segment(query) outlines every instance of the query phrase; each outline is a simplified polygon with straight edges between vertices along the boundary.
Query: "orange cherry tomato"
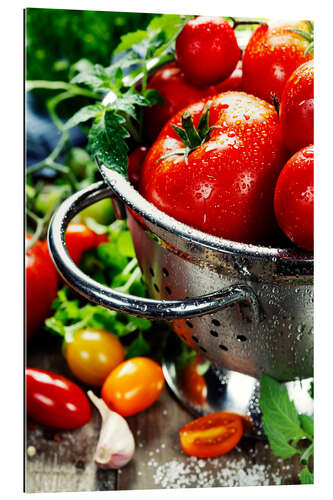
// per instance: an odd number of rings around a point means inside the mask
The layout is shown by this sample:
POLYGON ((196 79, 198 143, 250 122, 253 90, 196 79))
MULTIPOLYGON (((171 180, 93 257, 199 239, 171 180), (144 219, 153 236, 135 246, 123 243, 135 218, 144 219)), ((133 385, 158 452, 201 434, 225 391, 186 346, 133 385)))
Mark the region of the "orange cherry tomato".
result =
POLYGON ((123 362, 119 365, 109 374, 102 387, 101 395, 106 404, 114 411, 125 417, 135 414, 144 410, 153 404, 160 395, 164 387, 165 382, 163 373, 159 364, 149 358, 141 357, 135 357, 123 362))
POLYGON ((81 381, 92 386, 101 386, 106 378, 112 370, 124 360, 125 354, 125 350, 117 336, 105 330, 90 328, 86 328, 75 333, 72 341, 66 345, 65 356, 69 367, 73 374, 81 381))
POLYGON ((198 364, 200 364, 200 360, 197 356, 197 358, 187 364, 184 368, 181 374, 181 386, 183 390, 184 394, 192 403, 202 405, 206 401, 207 395, 207 387, 206 382, 204 377, 198 373, 197 368, 198 364))
POLYGON ((179 433, 181 445, 185 453, 189 455, 201 458, 214 457, 225 454, 235 447, 241 439, 243 432, 243 424, 241 416, 233 413, 225 412, 216 412, 199 418, 187 424, 181 428, 179 433))

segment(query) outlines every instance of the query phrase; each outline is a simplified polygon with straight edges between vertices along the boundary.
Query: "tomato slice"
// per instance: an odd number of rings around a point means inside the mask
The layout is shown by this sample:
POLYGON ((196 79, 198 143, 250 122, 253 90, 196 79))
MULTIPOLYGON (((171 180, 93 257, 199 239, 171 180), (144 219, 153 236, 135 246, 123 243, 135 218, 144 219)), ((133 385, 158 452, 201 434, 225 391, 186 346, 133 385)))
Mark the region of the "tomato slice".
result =
POLYGON ((214 457, 225 454, 235 447, 241 439, 243 432, 243 424, 241 416, 233 413, 225 412, 216 412, 199 418, 185 425, 181 428, 179 433, 181 445, 185 453, 189 455, 201 458, 214 457))

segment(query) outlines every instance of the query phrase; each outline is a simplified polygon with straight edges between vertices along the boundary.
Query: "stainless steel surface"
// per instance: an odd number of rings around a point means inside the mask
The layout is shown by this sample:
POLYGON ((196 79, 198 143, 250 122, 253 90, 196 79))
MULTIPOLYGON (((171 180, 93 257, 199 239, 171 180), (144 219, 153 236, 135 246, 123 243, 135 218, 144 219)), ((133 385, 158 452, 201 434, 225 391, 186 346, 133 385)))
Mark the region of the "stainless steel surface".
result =
POLYGON ((56 214, 50 227, 49 239, 51 251, 56 264, 66 280, 87 297, 109 307, 116 308, 135 314, 166 319, 195 316, 191 319, 178 319, 173 322, 174 330, 183 340, 218 366, 258 378, 263 372, 283 381, 312 377, 313 370, 313 255, 293 249, 263 247, 225 240, 203 233, 177 221, 163 213, 147 201, 120 175, 100 165, 101 174, 115 197, 127 207, 128 221, 139 263, 151 297, 156 300, 138 299, 118 295, 87 278, 74 267, 62 245, 64 228, 73 214, 94 201, 110 194, 105 188, 87 189, 70 202, 66 201, 56 214), (243 296, 231 297, 227 308, 227 293, 241 290, 240 285, 246 287, 243 291, 250 300, 252 311, 244 301, 237 303, 243 296), (257 307, 255 297, 260 301, 260 322, 256 321, 257 307), (223 296, 222 300, 212 312, 214 300, 223 296))
MULTIPOLYGON (((256 378, 233 371, 215 367, 211 365, 203 376, 207 391, 206 398, 202 401, 194 400, 184 386, 181 370, 177 369, 178 363, 179 348, 173 338, 169 337, 164 352, 162 367, 166 382, 180 403, 195 417, 219 411, 231 411, 249 417, 248 424, 244 429, 244 434, 249 437, 263 439, 264 437, 259 404, 260 384, 256 378)), ((294 403, 298 412, 313 416, 313 400, 310 396, 309 391, 312 378, 298 380, 285 383, 290 398, 294 403)))

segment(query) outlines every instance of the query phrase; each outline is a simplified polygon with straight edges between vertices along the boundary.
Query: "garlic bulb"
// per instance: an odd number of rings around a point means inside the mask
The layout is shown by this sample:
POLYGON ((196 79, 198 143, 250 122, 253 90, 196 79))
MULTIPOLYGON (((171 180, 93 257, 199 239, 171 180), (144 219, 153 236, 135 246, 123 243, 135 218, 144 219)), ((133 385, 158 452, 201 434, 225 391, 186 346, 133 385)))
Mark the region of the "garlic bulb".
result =
POLYGON ((100 412, 102 419, 102 425, 99 438, 94 457, 94 461, 98 467, 117 469, 126 465, 132 459, 135 449, 135 443, 133 435, 126 421, 123 417, 109 409, 103 400, 95 395, 92 391, 88 391, 88 396, 100 412))

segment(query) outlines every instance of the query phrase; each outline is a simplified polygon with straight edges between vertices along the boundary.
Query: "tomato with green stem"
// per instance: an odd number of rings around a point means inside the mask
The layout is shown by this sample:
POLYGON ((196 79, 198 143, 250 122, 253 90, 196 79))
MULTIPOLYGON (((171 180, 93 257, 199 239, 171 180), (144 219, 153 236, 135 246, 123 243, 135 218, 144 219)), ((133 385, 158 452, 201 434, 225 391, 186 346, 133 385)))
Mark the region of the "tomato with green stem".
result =
POLYGON ((72 373, 81 381, 91 386, 101 386, 106 378, 112 370, 124 360, 125 354, 125 350, 117 336, 108 331, 99 329, 86 327, 74 333, 67 343, 65 339, 64 353, 67 363, 72 373))
POLYGON ((109 375, 103 384, 101 393, 104 401, 111 409, 123 416, 130 416, 142 411, 151 406, 159 397, 164 387, 165 382, 162 369, 159 364, 149 358, 143 357, 133 357, 117 366, 109 375))
POLYGON ((149 151, 144 162, 140 184, 140 192, 149 201, 162 211, 180 221, 204 232, 235 241, 247 243, 268 243, 277 229, 273 208, 273 195, 276 181, 286 159, 277 114, 274 108, 265 101, 242 92, 234 92, 230 91, 198 102, 181 111, 168 122, 149 151))
POLYGON ((28 416, 43 425, 54 428, 59 429, 69 430, 81 427, 90 421, 91 417, 91 412, 88 400, 81 388, 65 377, 53 372, 35 368, 28 367, 25 371, 26 381, 26 408, 28 416))
POLYGON ((280 100, 285 84, 295 69, 305 62, 313 58, 313 24, 309 21, 293 21, 289 22, 281 21, 270 21, 260 26, 255 30, 248 43, 245 49, 242 62, 243 70, 243 90, 248 93, 259 97, 272 103, 272 94, 275 94, 280 100))

